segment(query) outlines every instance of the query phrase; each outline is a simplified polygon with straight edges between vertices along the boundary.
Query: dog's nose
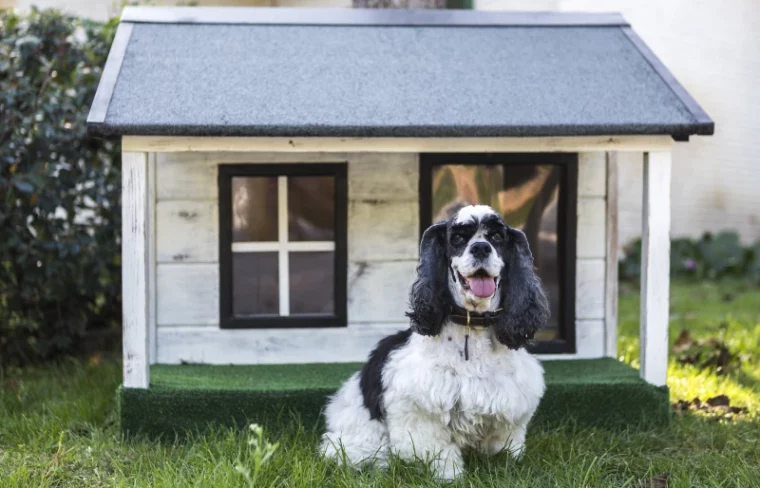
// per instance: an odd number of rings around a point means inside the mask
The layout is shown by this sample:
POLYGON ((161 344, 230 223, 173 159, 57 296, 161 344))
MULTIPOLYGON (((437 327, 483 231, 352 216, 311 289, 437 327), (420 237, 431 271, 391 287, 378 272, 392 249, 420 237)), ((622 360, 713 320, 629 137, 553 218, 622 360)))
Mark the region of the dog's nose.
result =
POLYGON ((477 242, 472 244, 471 248, 471 252, 473 256, 477 259, 484 259, 490 255, 491 251, 491 245, 486 242, 477 242))

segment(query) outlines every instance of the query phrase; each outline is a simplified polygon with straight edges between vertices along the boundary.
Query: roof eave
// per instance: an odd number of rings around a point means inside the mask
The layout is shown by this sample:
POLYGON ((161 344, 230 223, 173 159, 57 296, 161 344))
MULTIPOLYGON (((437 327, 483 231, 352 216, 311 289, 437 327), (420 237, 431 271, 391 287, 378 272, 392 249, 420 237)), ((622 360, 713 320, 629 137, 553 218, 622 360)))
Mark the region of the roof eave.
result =
POLYGON ((87 119, 87 133, 94 135, 107 130, 106 118, 110 104, 119 75, 127 48, 132 35, 133 24, 121 22, 118 27, 111 46, 87 119))
POLYGON ((621 30, 652 68, 669 88, 674 95, 679 99, 686 109, 694 119, 694 131, 678 132, 673 134, 674 138, 692 135, 714 135, 714 122, 694 98, 688 92, 662 62, 630 26, 626 27, 622 27, 621 30))
POLYGON ((288 126, 283 127, 265 126, 198 126, 176 125, 120 125, 87 121, 87 130, 90 135, 106 137, 121 136, 170 136, 193 137, 285 137, 408 138, 470 138, 525 137, 576 137, 599 136, 671 136, 678 141, 693 135, 712 135, 714 131, 714 122, 687 125, 609 126, 610 125, 586 126, 433 126, 288 126))

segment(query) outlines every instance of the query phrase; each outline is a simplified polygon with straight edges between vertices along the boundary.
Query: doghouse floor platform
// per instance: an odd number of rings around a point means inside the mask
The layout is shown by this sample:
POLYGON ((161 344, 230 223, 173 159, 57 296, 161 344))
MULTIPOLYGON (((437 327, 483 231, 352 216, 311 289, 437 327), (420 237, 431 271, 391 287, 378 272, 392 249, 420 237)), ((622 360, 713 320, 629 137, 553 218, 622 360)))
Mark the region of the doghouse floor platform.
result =
MULTIPOLYGON (((298 416, 305 427, 310 428, 317 424, 327 396, 334 392, 344 380, 359 368, 359 364, 303 364, 297 365, 214 366, 210 365, 154 365, 151 369, 151 385, 149 389, 120 388, 119 392, 121 429, 129 434, 140 433, 152 436, 202 428, 211 423, 223 425, 244 425, 251 422, 286 425, 298 416)), ((670 414, 668 389, 649 385, 639 378, 638 371, 613 359, 550 361, 545 362, 547 391, 532 425, 554 424, 572 419, 579 424, 614 428, 668 423, 670 414)))

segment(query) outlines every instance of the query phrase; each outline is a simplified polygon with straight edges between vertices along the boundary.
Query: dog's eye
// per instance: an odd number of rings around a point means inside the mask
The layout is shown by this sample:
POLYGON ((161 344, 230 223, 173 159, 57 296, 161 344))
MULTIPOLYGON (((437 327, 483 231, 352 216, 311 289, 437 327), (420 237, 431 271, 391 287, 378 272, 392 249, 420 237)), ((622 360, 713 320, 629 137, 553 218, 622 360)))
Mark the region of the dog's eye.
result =
POLYGON ((495 243, 501 243, 503 240, 503 238, 501 234, 496 233, 492 235, 491 238, 495 243))
POLYGON ((452 245, 458 245, 462 243, 463 243, 464 239, 462 236, 456 234, 451 236, 450 241, 452 245))

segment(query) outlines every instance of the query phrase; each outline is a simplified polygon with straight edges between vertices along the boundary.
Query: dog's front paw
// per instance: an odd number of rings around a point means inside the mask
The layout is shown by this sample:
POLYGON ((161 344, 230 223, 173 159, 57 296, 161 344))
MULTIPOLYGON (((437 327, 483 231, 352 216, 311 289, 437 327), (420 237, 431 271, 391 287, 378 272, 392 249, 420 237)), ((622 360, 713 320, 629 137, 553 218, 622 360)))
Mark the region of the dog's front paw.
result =
POLYGON ((525 428, 521 427, 513 430, 506 430, 499 432, 484 440, 478 445, 480 452, 490 456, 505 452, 509 453, 514 460, 520 460, 524 454, 525 448, 525 428))
POLYGON ((448 453, 444 453, 432 462, 431 467, 435 478, 441 481, 452 481, 460 477, 464 472, 464 467, 461 455, 457 452, 450 452, 448 453))
POLYGON ((525 450, 525 445, 523 441, 519 443, 512 443, 508 444, 505 448, 506 451, 509 452, 513 459, 519 462, 523 458, 525 450))

